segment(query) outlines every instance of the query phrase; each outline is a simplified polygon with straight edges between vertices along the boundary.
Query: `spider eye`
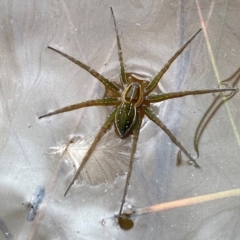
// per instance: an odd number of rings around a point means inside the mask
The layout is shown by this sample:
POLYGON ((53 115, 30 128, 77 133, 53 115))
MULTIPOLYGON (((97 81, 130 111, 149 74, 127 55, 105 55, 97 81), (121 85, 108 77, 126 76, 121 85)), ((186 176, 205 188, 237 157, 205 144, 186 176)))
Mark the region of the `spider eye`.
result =
POLYGON ((121 138, 128 136, 128 135, 132 129, 133 126, 136 120, 136 108, 134 104, 132 103, 122 103, 118 108, 115 117, 115 125, 119 135, 120 135, 121 138))

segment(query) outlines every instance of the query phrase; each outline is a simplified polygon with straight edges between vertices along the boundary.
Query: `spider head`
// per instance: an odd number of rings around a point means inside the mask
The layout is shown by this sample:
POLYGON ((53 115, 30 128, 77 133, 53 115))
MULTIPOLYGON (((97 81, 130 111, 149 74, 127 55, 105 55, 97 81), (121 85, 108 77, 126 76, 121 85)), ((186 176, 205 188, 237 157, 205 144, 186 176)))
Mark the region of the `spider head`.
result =
POLYGON ((137 107, 142 103, 143 99, 143 92, 141 84, 140 84, 136 82, 132 82, 125 88, 122 94, 122 102, 125 103, 131 103, 136 107, 137 107))

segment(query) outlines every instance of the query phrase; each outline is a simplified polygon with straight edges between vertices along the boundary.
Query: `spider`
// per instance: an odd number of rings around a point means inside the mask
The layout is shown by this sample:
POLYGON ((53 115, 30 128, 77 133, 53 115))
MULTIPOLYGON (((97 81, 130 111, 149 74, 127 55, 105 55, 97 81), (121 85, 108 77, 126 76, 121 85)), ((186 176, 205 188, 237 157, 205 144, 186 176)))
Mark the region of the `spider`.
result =
POLYGON ((134 156, 137 146, 138 139, 142 121, 144 116, 146 116, 152 121, 158 125, 187 157, 196 168, 200 168, 196 161, 158 117, 152 110, 150 105, 153 103, 160 102, 169 99, 183 97, 189 95, 195 95, 228 91, 236 91, 237 89, 233 88, 200 90, 173 92, 157 94, 151 94, 164 74, 175 60, 191 42, 201 30, 200 28, 192 37, 190 37, 183 45, 169 60, 150 82, 138 81, 130 77, 126 77, 126 74, 124 66, 123 57, 119 34, 114 14, 111 6, 110 8, 113 19, 116 37, 117 41, 118 55, 120 67, 120 85, 115 84, 93 69, 80 61, 58 50, 48 46, 48 48, 56 52, 84 69, 102 83, 111 94, 111 96, 106 96, 100 99, 86 101, 84 102, 68 106, 41 116, 40 115, 39 119, 53 115, 86 107, 95 106, 113 106, 112 110, 105 122, 101 127, 83 159, 64 195, 65 196, 79 175, 99 141, 113 123, 117 134, 120 138, 125 138, 132 134, 133 136, 132 146, 129 163, 123 195, 119 211, 118 218, 128 218, 127 214, 123 214, 123 208, 131 176, 134 156))

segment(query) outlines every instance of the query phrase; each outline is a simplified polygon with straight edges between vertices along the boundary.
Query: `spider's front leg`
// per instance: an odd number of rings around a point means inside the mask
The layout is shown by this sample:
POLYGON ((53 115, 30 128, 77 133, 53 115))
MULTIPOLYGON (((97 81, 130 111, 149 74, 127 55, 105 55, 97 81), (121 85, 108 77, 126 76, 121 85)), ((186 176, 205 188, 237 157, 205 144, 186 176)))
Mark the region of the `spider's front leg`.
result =
POLYGON ((116 94, 119 94, 121 92, 121 88, 120 88, 116 85, 107 79, 99 73, 93 69, 82 62, 60 51, 56 49, 49 46, 48 47, 48 48, 56 52, 64 57, 68 59, 72 62, 84 69, 93 76, 97 79, 102 83, 103 83, 106 88, 112 92, 116 94))
POLYGON ((160 80, 164 74, 168 69, 174 61, 183 51, 186 48, 202 29, 199 29, 190 39, 185 42, 182 46, 168 61, 164 66, 157 74, 144 90, 145 90, 145 94, 147 95, 152 92, 157 85, 160 80))
POLYGON ((117 42, 118 52, 119 61, 120 65, 120 80, 122 84, 122 86, 125 86, 127 83, 127 79, 124 67, 122 52, 120 40, 118 31, 115 18, 112 7, 110 7, 110 8, 114 22, 115 29, 117 42))

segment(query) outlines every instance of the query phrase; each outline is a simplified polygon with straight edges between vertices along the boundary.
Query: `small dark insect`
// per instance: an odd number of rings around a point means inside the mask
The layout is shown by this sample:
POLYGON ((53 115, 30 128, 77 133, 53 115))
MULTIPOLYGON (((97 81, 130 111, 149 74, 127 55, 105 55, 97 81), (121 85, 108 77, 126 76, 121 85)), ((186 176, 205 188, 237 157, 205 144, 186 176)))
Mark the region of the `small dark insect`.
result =
POLYGON ((159 126, 189 159, 191 163, 193 163, 196 168, 200 168, 196 161, 191 156, 187 151, 171 132, 153 112, 150 106, 151 103, 160 102, 168 99, 177 98, 189 95, 194 95, 228 91, 234 91, 238 90, 234 88, 222 89, 212 89, 175 92, 156 94, 151 94, 164 74, 168 69, 172 63, 182 52, 201 30, 198 30, 170 59, 165 65, 150 82, 138 81, 131 78, 127 78, 124 66, 122 52, 118 30, 116 24, 116 22, 112 8, 110 7, 114 23, 117 41, 118 53, 120 68, 120 86, 115 84, 88 66, 76 59, 51 47, 47 47, 63 56, 87 71, 101 82, 111 94, 111 97, 105 97, 101 99, 92 100, 68 106, 63 108, 39 117, 39 119, 49 116, 90 106, 114 106, 112 111, 103 125, 97 134, 92 144, 83 159, 64 195, 65 196, 82 170, 85 164, 94 150, 98 142, 110 127, 113 122, 117 133, 120 138, 125 138, 132 134, 133 136, 133 140, 129 164, 125 186, 118 216, 119 220, 128 217, 122 212, 132 171, 134 155, 137 145, 138 138, 141 126, 142 120, 145 115, 159 126))

